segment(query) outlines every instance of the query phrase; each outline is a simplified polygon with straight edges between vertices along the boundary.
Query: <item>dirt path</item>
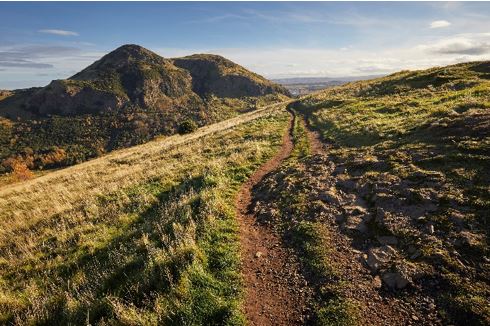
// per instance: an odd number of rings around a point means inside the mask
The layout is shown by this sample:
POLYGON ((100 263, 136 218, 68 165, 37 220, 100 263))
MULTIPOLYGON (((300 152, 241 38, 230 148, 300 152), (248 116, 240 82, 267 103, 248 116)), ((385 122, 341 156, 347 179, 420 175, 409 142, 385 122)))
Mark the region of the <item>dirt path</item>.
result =
POLYGON ((284 246, 279 235, 266 225, 258 223, 254 212, 250 211, 252 200, 260 200, 260 198, 253 198, 253 188, 262 181, 265 175, 277 168, 290 154, 293 148, 292 129, 295 117, 291 117, 289 128, 283 139, 282 147, 277 155, 258 169, 242 187, 237 198, 237 213, 240 226, 240 236, 242 269, 245 285, 245 297, 244 312, 250 325, 302 325, 307 317, 307 302, 309 294, 307 283, 301 275, 298 261, 292 250, 284 246))

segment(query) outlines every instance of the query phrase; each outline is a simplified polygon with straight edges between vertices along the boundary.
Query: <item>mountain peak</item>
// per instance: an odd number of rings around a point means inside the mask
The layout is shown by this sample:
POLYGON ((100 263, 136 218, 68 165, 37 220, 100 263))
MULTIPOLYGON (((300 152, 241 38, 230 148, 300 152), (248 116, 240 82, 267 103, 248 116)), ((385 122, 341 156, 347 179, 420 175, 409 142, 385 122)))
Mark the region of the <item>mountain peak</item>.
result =
POLYGON ((154 65, 163 65, 169 62, 159 55, 141 46, 133 44, 126 44, 117 48, 89 66, 85 69, 71 77, 69 79, 82 80, 92 80, 109 71, 114 71, 126 69, 134 64, 143 63, 154 65))
POLYGON ((155 53, 139 45, 133 44, 126 44, 117 48, 111 52, 106 55, 106 56, 115 57, 130 57, 139 60, 149 57, 160 56, 155 53))

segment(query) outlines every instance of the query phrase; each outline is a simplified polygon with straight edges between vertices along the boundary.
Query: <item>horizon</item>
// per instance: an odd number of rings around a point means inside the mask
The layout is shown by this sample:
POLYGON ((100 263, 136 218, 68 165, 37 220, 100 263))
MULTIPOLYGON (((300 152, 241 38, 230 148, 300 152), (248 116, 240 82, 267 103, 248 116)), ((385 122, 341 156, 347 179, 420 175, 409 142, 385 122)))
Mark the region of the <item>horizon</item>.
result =
POLYGON ((0 90, 44 86, 54 79, 66 79, 123 44, 138 44, 166 58, 178 57, 198 53, 209 53, 221 55, 269 79, 302 78, 329 78, 358 77, 389 74, 401 70, 414 70, 472 61, 488 60, 490 56, 490 38, 488 17, 490 7, 488 3, 437 2, 425 3, 359 3, 343 2, 315 3, 279 2, 269 3, 231 2, 217 3, 132 3, 122 2, 100 3, 0 3, 0 90))

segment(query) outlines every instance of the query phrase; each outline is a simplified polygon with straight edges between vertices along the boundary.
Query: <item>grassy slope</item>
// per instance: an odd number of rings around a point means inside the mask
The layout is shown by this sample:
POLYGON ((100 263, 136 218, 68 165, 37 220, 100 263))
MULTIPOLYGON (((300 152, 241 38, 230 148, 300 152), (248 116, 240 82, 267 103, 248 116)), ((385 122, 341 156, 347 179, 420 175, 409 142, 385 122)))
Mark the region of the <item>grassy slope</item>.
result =
POLYGON ((238 269, 234 198, 239 186, 256 167, 274 154, 281 142, 288 116, 284 111, 266 110, 204 128, 192 135, 179 136, 116 152, 96 160, 49 174, 22 184, 0 188, 1 221, 0 250, 0 322, 51 324, 82 323, 101 324, 185 324, 189 325, 242 324, 243 318, 239 310, 241 290, 238 269))
POLYGON ((329 152, 331 159, 347 168, 346 175, 360 186, 368 186, 364 196, 375 213, 381 197, 369 196, 374 190, 390 186, 392 204, 408 208, 436 205, 435 209, 425 212, 423 225, 410 228, 398 227, 382 231, 399 236, 401 250, 423 275, 431 275, 444 285, 443 291, 434 290, 437 301, 441 308, 439 312, 447 322, 483 324, 490 321, 490 311, 487 304, 490 294, 490 281, 488 272, 490 191, 490 63, 485 62, 464 64, 413 72, 402 72, 380 79, 352 83, 305 97, 296 106, 332 146, 329 152), (415 245, 423 256, 411 259, 410 245, 415 245), (435 234, 427 234, 426 224, 435 226, 435 234))
POLYGON ((10 170, 2 164, 7 158, 18 157, 20 161, 26 162, 29 168, 36 171, 62 167, 77 164, 113 150, 144 143, 160 135, 171 135, 176 133, 176 129, 184 120, 198 120, 199 125, 205 125, 228 119, 262 106, 287 100, 284 95, 269 95, 261 97, 254 97, 236 99, 211 97, 207 99, 204 110, 199 113, 193 108, 174 108, 166 110, 155 110, 130 107, 100 115, 85 114, 74 117, 54 116, 48 118, 16 121, 0 118, 0 175, 10 170), (42 163, 57 149, 62 149, 64 154, 52 163, 42 163))

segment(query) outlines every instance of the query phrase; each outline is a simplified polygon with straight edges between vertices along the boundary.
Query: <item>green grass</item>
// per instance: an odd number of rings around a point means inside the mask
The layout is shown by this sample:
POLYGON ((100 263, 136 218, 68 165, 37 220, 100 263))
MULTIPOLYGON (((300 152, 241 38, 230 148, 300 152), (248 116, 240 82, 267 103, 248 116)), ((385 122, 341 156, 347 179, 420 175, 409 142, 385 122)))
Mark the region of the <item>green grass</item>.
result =
POLYGON ((235 198, 240 186, 257 167, 271 157, 279 147, 289 118, 285 112, 278 112, 266 117, 258 119, 180 147, 167 150, 163 165, 157 167, 160 172, 150 179, 99 197, 76 208, 53 216, 46 216, 33 225, 16 225, 7 230, 18 237, 0 238, 0 323, 51 325, 79 324, 186 325, 241 325, 245 322, 241 310, 242 287, 239 271, 239 253, 235 215, 235 198))
POLYGON ((342 293, 342 281, 337 271, 329 249, 331 245, 329 231, 322 222, 315 222, 303 221, 292 228, 293 239, 293 243, 300 254, 303 265, 317 278, 327 280, 335 280, 326 283, 316 285, 319 287, 314 308, 316 316, 315 322, 317 325, 328 326, 357 325, 359 321, 358 312, 358 303, 344 297, 342 293))
POLYGON ((299 118, 300 117, 295 117, 294 121, 293 130, 293 139, 294 147, 289 159, 292 160, 296 160, 307 156, 311 154, 310 145, 308 139, 306 135, 305 125, 303 119, 299 118))
MULTIPOLYGON (((351 83, 304 97, 294 106, 332 147, 329 151, 330 158, 335 162, 346 166, 348 175, 372 184, 393 180, 393 188, 398 181, 411 183, 408 203, 414 204, 423 203, 428 190, 437 195, 437 210, 425 216, 435 225, 436 230, 444 230, 444 234, 438 235, 438 240, 420 244, 428 259, 423 261, 432 266, 434 275, 445 280, 454 273, 460 280, 447 289, 444 295, 436 297, 448 324, 457 320, 471 320, 476 324, 484 324, 490 320, 489 310, 477 302, 490 295, 489 275, 478 267, 482 256, 490 257, 488 242, 490 231, 488 219, 490 208, 490 148, 488 144, 490 137, 490 83, 489 78, 490 66, 489 62, 476 62, 412 72, 405 71, 378 79, 351 83), (462 216, 463 227, 471 233, 475 241, 467 246, 456 245, 449 239, 459 234, 459 227, 451 217, 455 212, 462 216), (456 249, 466 262, 462 269, 452 255, 456 249), (468 286, 478 279, 483 280, 478 287, 468 286)), ((397 236, 407 243, 415 241, 407 230, 397 230, 397 236)), ((376 200, 368 196, 367 201, 374 207, 376 200)))

